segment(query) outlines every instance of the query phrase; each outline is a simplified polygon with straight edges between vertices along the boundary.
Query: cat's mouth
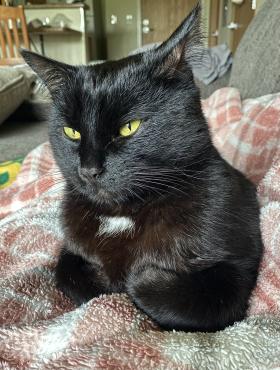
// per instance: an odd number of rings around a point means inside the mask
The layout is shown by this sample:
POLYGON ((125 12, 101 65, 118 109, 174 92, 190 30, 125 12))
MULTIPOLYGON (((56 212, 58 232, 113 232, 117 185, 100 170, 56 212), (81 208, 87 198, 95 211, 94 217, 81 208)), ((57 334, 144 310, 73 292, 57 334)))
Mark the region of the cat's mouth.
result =
POLYGON ((111 192, 101 187, 96 187, 95 189, 94 196, 94 200, 98 202, 98 203, 109 204, 113 204, 116 196, 111 192))
POLYGON ((85 188, 81 188, 81 192, 90 200, 94 203, 105 206, 105 205, 109 206, 107 205, 113 206, 115 203, 116 196, 115 196, 110 192, 102 188, 98 188, 89 187, 85 188))
POLYGON ((80 193, 81 193, 94 203, 104 206, 108 206, 113 207, 125 203, 130 199, 131 199, 128 195, 131 193, 125 189, 127 188, 117 188, 112 181, 108 180, 106 181, 102 181, 106 183, 102 183, 101 181, 84 182, 80 183, 79 189, 80 193))
POLYGON ((100 188, 97 190, 96 197, 105 199, 106 200, 111 200, 113 195, 108 191, 105 190, 101 188, 100 188))

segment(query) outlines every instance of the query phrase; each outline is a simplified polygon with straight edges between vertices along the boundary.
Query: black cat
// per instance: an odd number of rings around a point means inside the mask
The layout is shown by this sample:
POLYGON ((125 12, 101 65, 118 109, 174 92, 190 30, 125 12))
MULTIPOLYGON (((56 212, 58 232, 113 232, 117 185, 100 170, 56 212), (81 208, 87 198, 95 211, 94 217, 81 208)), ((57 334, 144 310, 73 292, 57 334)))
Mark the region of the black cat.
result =
POLYGON ((66 181, 65 194, 62 213, 65 235, 65 245, 61 252, 56 272, 58 286, 79 305, 102 293, 127 292, 135 304, 164 328, 191 331, 216 331, 244 318, 251 292, 255 285, 262 249, 259 221, 259 211, 254 186, 240 173, 224 161, 212 144, 206 121, 202 112, 199 92, 194 83, 190 61, 199 55, 197 49, 200 10, 198 5, 170 38, 158 47, 140 54, 94 66, 71 66, 22 50, 24 58, 43 80, 52 95, 54 109, 50 124, 50 139, 56 160, 66 181))

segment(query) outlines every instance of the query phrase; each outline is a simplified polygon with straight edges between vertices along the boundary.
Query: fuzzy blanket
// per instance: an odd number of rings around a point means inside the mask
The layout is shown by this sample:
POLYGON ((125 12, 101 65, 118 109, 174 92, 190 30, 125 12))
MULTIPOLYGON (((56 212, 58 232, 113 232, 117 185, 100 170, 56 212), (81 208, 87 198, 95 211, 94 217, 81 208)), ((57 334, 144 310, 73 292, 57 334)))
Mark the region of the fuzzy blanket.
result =
POLYGON ((258 194, 261 207, 261 226, 265 250, 257 286, 253 293, 247 319, 218 333, 191 333, 162 331, 147 317, 134 307, 126 295, 101 296, 77 308, 55 288, 53 271, 63 239, 58 217, 63 185, 48 144, 41 145, 27 156, 17 179, 9 188, 0 191, 0 369, 7 369, 149 369, 198 369, 202 370, 235 369, 239 370, 280 368, 280 94, 266 96, 258 99, 241 102, 238 90, 226 87, 214 93, 203 105, 212 133, 214 143, 227 160, 246 174, 258 185, 258 194))

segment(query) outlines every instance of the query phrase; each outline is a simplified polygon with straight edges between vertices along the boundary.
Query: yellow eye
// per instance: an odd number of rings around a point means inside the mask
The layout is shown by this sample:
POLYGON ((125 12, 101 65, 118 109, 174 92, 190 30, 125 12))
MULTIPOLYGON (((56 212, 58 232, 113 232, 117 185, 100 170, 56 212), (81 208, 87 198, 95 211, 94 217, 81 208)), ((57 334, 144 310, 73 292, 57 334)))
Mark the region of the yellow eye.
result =
POLYGON ((81 136, 79 132, 69 127, 64 127, 63 129, 66 136, 72 140, 80 140, 81 136))
POLYGON ((134 121, 130 121, 121 127, 119 132, 121 136, 125 137, 130 136, 135 133, 138 129, 141 123, 141 121, 139 120, 132 120, 134 121))

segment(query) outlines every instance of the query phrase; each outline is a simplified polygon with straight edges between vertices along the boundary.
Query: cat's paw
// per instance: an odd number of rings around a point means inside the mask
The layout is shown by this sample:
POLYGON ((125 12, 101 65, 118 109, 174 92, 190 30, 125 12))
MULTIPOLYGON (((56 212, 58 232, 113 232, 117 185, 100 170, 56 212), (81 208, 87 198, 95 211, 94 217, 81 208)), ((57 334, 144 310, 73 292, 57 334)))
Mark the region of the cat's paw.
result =
POLYGON ((81 257, 64 250, 61 253, 55 272, 56 276, 57 287, 77 305, 80 305, 101 294, 106 292, 106 287, 100 273, 96 271, 96 267, 86 261, 81 257))
POLYGON ((246 313, 249 289, 245 288, 246 281, 239 273, 238 267, 225 263, 220 263, 203 270, 190 273, 186 272, 180 273, 170 270, 161 268, 155 265, 138 267, 133 269, 129 275, 126 286, 127 291, 134 303, 143 311, 154 320, 163 328, 168 330, 172 329, 190 331, 197 331, 212 332, 223 329, 237 321, 241 321, 246 313))

